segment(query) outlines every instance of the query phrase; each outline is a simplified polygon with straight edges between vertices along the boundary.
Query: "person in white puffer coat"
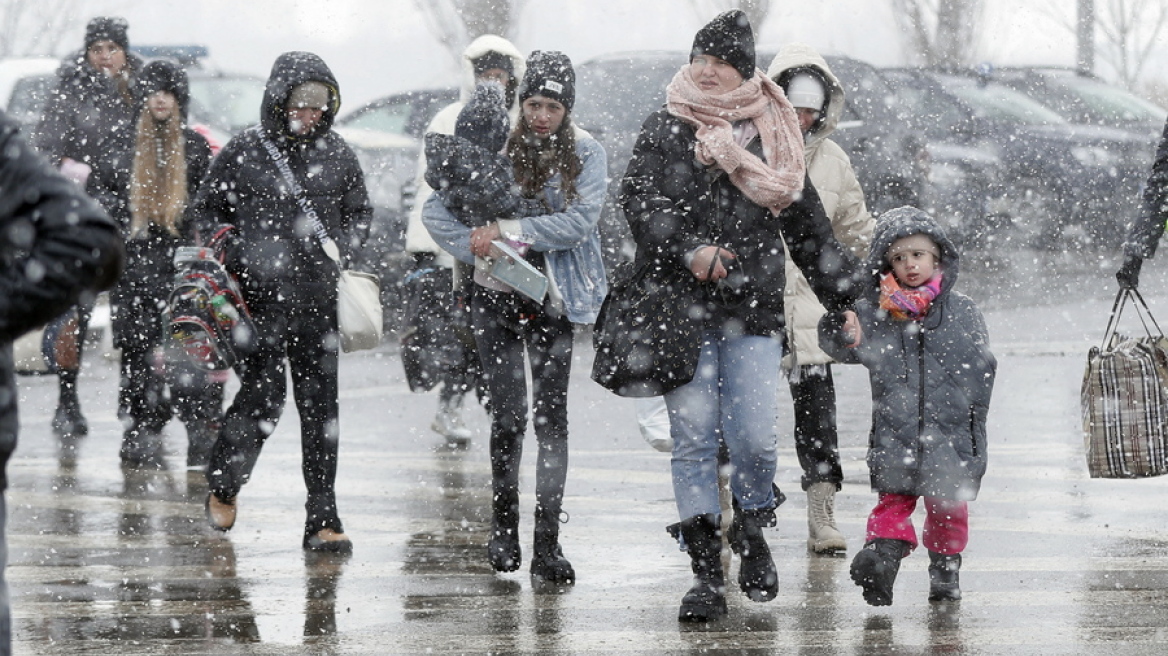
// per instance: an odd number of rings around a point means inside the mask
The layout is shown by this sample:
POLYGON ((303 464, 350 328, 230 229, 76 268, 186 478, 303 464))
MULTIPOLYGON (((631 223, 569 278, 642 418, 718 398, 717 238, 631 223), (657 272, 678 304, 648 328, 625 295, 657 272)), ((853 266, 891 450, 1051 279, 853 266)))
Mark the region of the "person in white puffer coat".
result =
MULTIPOLYGON (((832 553, 846 550, 846 544, 834 521, 834 495, 840 488, 843 476, 839 458, 834 386, 830 366, 833 360, 818 347, 817 324, 825 311, 805 278, 788 255, 784 300, 787 347, 782 366, 788 374, 794 405, 796 451, 803 471, 802 486, 808 495, 809 548, 816 553, 832 553)), ((845 92, 822 56, 807 44, 793 43, 782 48, 768 67, 767 75, 783 88, 798 114, 805 141, 805 158, 808 174, 821 199, 837 240, 861 261, 867 256, 875 223, 866 207, 863 191, 846 152, 828 137, 836 128, 845 104, 845 92)))
MULTIPOLYGON (((422 223, 422 208, 433 191, 424 179, 427 162, 424 150, 419 155, 415 184, 416 195, 408 217, 405 250, 414 256, 417 266, 417 296, 410 304, 411 312, 403 339, 403 356, 437 359, 441 370, 431 379, 419 381, 422 390, 440 385, 438 407, 431 428, 454 446, 464 446, 472 436, 462 419, 463 398, 470 389, 477 388, 482 392, 477 356, 466 310, 469 306, 469 274, 462 281, 455 259, 434 241, 422 223)), ((526 57, 509 41, 499 36, 487 34, 474 39, 463 52, 460 98, 438 112, 426 128, 425 133, 454 134, 457 119, 464 106, 474 95, 476 86, 486 81, 503 85, 511 126, 515 125, 519 112, 516 89, 526 70, 526 57)))

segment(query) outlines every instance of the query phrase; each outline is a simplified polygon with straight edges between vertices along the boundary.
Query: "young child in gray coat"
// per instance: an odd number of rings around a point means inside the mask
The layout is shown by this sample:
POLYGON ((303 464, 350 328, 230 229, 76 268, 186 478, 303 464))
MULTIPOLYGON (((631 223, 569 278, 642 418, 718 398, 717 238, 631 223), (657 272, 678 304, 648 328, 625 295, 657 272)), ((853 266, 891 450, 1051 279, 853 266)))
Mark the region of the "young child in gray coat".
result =
POLYGON ((968 541, 968 501, 976 498, 987 461, 986 421, 996 368, 984 319, 971 299, 953 290, 959 274, 959 253, 940 227, 925 211, 903 206, 883 214, 875 227, 861 298, 853 309, 821 319, 820 342, 825 351, 840 361, 861 362, 869 371, 873 400, 873 415, 867 459, 873 488, 880 496, 868 520, 865 546, 852 561, 851 576, 870 605, 890 605, 900 561, 918 546, 911 516, 922 496, 927 514, 921 539, 930 553, 930 601, 955 601, 961 598, 958 576, 962 553, 968 541))

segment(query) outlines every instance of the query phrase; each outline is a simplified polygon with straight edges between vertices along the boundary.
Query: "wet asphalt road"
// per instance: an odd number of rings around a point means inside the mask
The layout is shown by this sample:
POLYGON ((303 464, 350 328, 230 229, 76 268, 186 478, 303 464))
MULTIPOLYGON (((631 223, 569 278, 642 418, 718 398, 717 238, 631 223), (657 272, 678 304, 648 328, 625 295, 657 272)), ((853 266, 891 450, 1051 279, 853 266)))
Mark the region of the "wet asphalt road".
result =
MULTIPOLYGON (((186 433, 176 420, 168 428, 168 468, 156 472, 119 469, 115 363, 90 356, 82 375, 82 400, 92 428, 74 463, 62 458, 49 429, 56 378, 21 378, 23 441, 9 468, 9 541, 15 654, 647 654, 1132 654, 1168 654, 1168 478, 1124 482, 1087 479, 1077 399, 1086 351, 1101 336, 1114 287, 1110 262, 1086 263, 1069 256, 971 258, 962 286, 984 304, 1000 364, 990 417, 990 465, 981 496, 971 507, 971 537, 962 574, 963 602, 947 605, 927 602, 927 557, 918 552, 904 561, 892 608, 867 607, 846 573, 872 502, 863 457, 870 404, 865 373, 857 367, 837 367, 845 487, 837 498, 837 520, 850 541, 847 558, 820 557, 807 554, 805 504, 792 444, 781 440, 779 482, 789 496, 769 537, 780 572, 780 597, 758 605, 731 588, 729 618, 710 625, 678 626, 677 604, 690 583, 688 561, 663 529, 676 519, 665 456, 650 449, 637 434, 631 402, 614 397, 587 379, 592 354, 586 338, 579 340, 570 400, 571 454, 562 543, 580 578, 570 589, 535 586, 525 571, 497 576, 484 561, 489 501, 485 414, 475 406, 467 415, 476 435, 468 449, 451 450, 429 428, 436 397, 409 393, 394 344, 342 359, 342 440, 338 494, 342 517, 356 549, 350 558, 306 555, 300 547, 304 494, 300 475, 297 421, 291 405, 239 499, 238 524, 225 536, 204 527, 205 482, 182 469, 186 433)), ((1168 319, 1168 268, 1153 260, 1145 268, 1143 291, 1168 319)), ((529 553, 534 476, 529 438, 522 497, 525 556, 529 553)), ((790 414, 785 408, 779 434, 789 435, 790 414)))

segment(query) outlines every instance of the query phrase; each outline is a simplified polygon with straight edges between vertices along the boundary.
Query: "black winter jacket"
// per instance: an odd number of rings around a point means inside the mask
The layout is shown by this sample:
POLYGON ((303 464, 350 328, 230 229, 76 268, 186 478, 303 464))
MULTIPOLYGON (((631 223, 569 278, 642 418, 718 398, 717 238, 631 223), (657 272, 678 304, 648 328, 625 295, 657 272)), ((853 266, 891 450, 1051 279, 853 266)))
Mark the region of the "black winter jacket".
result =
MULTIPOLYGON (((129 204, 133 151, 124 151, 116 165, 95 170, 93 174, 93 194, 117 222, 126 244, 127 256, 125 273, 111 295, 113 332, 115 346, 122 348, 131 347, 131 339, 144 337, 147 331, 159 331, 160 304, 165 302, 173 286, 174 271, 173 256, 177 246, 195 243, 195 232, 189 220, 180 222, 178 236, 152 225, 146 235, 131 239, 129 234, 131 219, 129 204)), ((187 203, 195 197, 200 183, 207 172, 211 161, 211 150, 205 137, 188 127, 183 127, 187 168, 187 203)))
POLYGON ((1142 258, 1150 258, 1154 256, 1160 239, 1164 233, 1168 214, 1168 123, 1167 121, 1157 149, 1153 165, 1144 191, 1141 211, 1131 224, 1124 246, 1125 254, 1142 258))
MULTIPOLYGON (((127 53, 128 97, 119 90, 117 81, 89 65, 83 51, 64 60, 58 71, 58 84, 47 102, 40 121, 32 133, 30 142, 47 157, 51 164, 56 165, 65 157, 87 164, 95 170, 115 165, 118 155, 131 149, 139 100, 136 79, 143 61, 133 53, 127 53)), ((88 190, 93 193, 93 181, 91 177, 88 190)))
POLYGON ((996 370, 985 321, 971 299, 953 290, 959 274, 960 257, 954 245, 930 216, 916 208, 904 207, 887 212, 878 219, 867 264, 866 296, 855 305, 864 338, 855 350, 844 346, 838 314, 828 313, 820 322, 820 344, 828 354, 842 362, 859 360, 869 371, 873 400, 873 413, 867 460, 873 489, 879 492, 970 501, 977 496, 987 461, 986 419, 996 370), (927 234, 941 249, 942 287, 921 321, 897 321, 879 307, 879 275, 890 269, 884 258, 893 241, 914 234, 927 234))
POLYGON ((325 253, 306 216, 302 214, 294 194, 263 145, 266 138, 287 162, 332 240, 336 242, 344 259, 351 261, 365 242, 372 213, 362 171, 353 150, 331 128, 340 102, 336 79, 322 59, 310 53, 294 52, 282 54, 274 63, 261 106, 261 123, 237 135, 218 153, 187 215, 203 235, 220 223, 234 224, 239 230, 229 252, 228 267, 238 276, 249 302, 275 300, 278 293, 305 298, 329 298, 334 296, 338 269, 325 253), (309 80, 327 84, 334 100, 314 132, 303 137, 292 134, 286 125, 286 100, 294 87, 309 80))
MULTIPOLYGON (((777 216, 748 199, 721 170, 702 165, 694 156, 695 130, 663 109, 649 116, 643 126, 621 187, 620 201, 638 248, 633 269, 651 279, 657 301, 651 304, 656 315, 647 317, 646 326, 659 326, 660 360, 646 374, 660 385, 660 394, 692 380, 702 330, 709 329, 760 336, 777 336, 782 334, 785 255, 782 240, 786 239, 793 257, 827 308, 841 308, 851 303, 850 285, 856 261, 838 245, 814 187, 807 180, 800 198, 777 216), (728 284, 716 285, 695 280, 685 258, 702 245, 719 245, 737 255, 728 284)), ((748 149, 761 157, 761 145, 756 137, 748 149)))
MULTIPOLYGON (((109 288, 119 276, 125 255, 116 226, 106 213, 72 182, 64 178, 18 135, 16 122, 0 112, 0 465, 5 462, 15 447, 18 428, 16 393, 11 342, 22 334, 44 324, 75 304, 82 292, 109 288)), ((6 479, 0 466, 0 490, 6 489, 6 479)))

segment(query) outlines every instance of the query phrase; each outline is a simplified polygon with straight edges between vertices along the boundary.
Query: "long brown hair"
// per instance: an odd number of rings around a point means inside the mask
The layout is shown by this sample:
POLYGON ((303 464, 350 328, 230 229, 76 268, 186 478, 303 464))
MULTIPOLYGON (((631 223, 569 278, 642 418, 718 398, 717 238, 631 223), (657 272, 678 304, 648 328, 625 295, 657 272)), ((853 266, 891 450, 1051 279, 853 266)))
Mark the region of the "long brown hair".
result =
POLYGON ((524 197, 538 199, 544 184, 558 172, 561 176, 561 186, 566 202, 580 197, 575 182, 584 167, 576 151, 575 136, 570 113, 566 113, 557 132, 544 139, 537 138, 521 115, 509 138, 506 154, 511 158, 516 180, 524 197))
POLYGON ((131 237, 144 236, 151 224, 157 225, 173 235, 178 235, 178 229, 187 201, 188 186, 184 136, 177 109, 171 119, 163 122, 155 121, 147 108, 143 108, 137 126, 134 157, 132 166, 130 187, 131 237))

